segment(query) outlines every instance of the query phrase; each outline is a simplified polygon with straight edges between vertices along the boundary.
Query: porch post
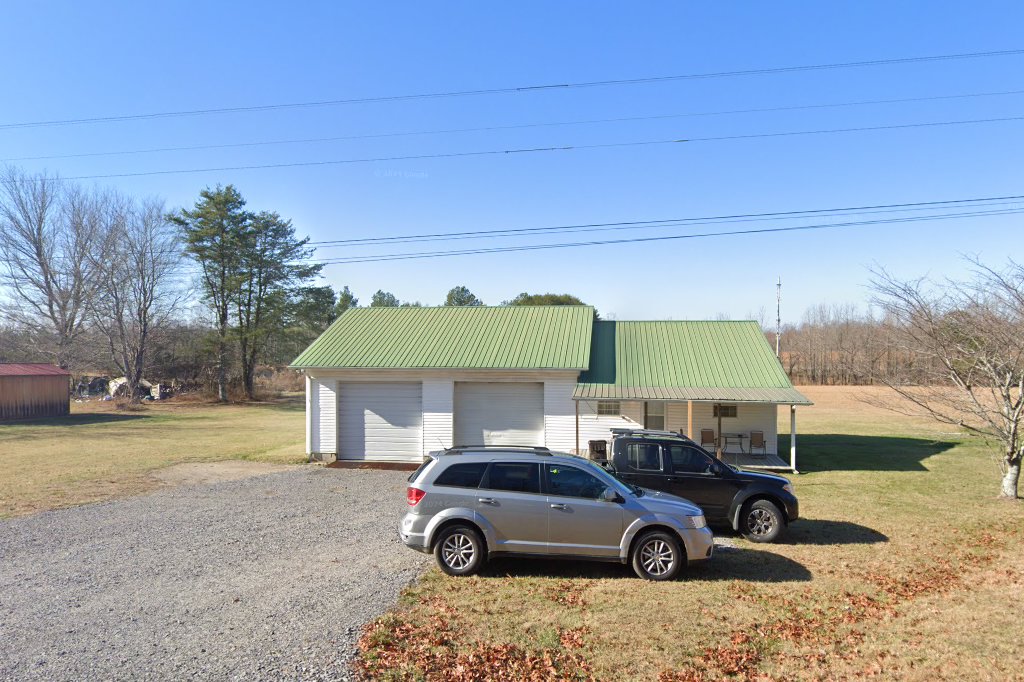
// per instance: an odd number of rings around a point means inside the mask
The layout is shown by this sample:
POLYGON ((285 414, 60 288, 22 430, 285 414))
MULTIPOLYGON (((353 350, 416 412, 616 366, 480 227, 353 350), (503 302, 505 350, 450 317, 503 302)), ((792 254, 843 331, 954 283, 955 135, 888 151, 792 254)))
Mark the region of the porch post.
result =
POLYGON ((575 406, 575 434, 576 450, 575 454, 579 455, 581 454, 580 447, 580 440, 579 417, 579 400, 574 400, 575 406))
POLYGON ((796 405, 790 405, 790 467, 794 473, 797 471, 796 460, 796 405))
POLYGON ((722 440, 722 412, 720 403, 716 403, 715 408, 718 414, 717 427, 716 454, 718 459, 722 459, 723 453, 722 440))
POLYGON ((694 435, 693 426, 693 401, 687 401, 687 436, 692 440, 694 435))

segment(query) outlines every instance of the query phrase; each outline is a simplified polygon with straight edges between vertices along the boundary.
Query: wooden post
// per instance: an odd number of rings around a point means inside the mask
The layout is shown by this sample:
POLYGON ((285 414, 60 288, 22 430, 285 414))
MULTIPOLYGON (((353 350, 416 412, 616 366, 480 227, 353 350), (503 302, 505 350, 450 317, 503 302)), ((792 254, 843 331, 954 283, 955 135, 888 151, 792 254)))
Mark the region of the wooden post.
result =
POLYGON ((579 455, 581 454, 580 447, 580 440, 579 417, 579 400, 575 400, 575 434, 576 450, 575 454, 579 455))
POLYGON ((720 403, 716 403, 714 407, 717 411, 718 415, 717 426, 716 451, 716 455, 718 459, 722 459, 723 452, 722 445, 722 412, 720 403))
POLYGON ((791 404, 790 409, 790 467, 794 473, 797 473, 796 458, 796 406, 791 404))
POLYGON ((692 440, 694 435, 693 426, 693 401, 687 401, 687 436, 692 440))

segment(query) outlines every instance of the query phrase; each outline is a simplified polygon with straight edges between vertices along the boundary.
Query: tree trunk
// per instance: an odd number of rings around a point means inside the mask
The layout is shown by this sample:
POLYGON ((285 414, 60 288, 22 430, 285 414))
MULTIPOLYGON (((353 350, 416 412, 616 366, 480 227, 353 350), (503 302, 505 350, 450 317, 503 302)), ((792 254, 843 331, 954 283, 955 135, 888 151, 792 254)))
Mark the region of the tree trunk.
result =
POLYGON ((225 334, 226 330, 222 328, 221 330, 218 349, 218 375, 217 379, 218 385, 218 400, 221 402, 228 402, 227 383, 227 342, 225 334))
POLYGON ((1020 476, 1021 464, 1021 453, 1018 452, 1006 458, 1006 471, 1003 478, 1001 488, 1001 497, 1007 498, 1013 500, 1018 499, 1018 485, 1020 476))

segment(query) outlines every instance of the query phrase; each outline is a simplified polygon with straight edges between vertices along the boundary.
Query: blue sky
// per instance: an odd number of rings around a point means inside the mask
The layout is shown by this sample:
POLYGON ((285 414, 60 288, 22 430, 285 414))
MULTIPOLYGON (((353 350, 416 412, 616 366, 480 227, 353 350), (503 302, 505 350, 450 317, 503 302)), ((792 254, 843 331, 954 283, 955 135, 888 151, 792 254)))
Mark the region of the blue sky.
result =
MULTIPOLYGON (((697 4, 405 3, 126 3, 18 2, 5 5, 7 67, 0 71, 0 124, 60 119, 702 73, 1023 48, 1021 3, 731 3, 697 4)), ((784 211, 1023 194, 1024 120, 988 124, 460 158, 446 158, 87 180, 139 195, 160 195, 171 207, 191 205, 205 185, 235 183, 253 208, 274 210, 291 219, 300 234, 323 240, 784 211)), ((489 304, 525 292, 572 292, 617 319, 748 317, 764 308, 773 317, 776 276, 783 277, 783 318, 795 322, 810 304, 850 302, 865 307, 870 266, 877 263, 902 276, 962 276, 964 253, 998 264, 1021 255, 1024 237, 1019 215, 853 228, 328 266, 324 281, 349 286, 365 303, 379 287, 404 299, 439 304, 449 288, 463 283, 489 304)), ((11 158, 705 112, 1024 90, 1024 55, 765 75, 76 125, 0 130, 0 158, 11 158)), ((1024 94, 903 103, 209 150, 18 161, 18 166, 73 176, 735 135, 1024 116, 1024 94)), ((692 226, 582 235, 456 241, 319 249, 317 256, 340 257, 699 232, 724 226, 692 226)))

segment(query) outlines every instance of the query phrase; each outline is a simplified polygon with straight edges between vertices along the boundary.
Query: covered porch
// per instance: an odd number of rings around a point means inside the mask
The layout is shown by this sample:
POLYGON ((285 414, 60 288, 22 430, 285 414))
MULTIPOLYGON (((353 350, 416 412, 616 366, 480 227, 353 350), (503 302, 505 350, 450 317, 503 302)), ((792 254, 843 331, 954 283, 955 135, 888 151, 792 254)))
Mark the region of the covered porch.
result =
POLYGON ((612 428, 643 428, 681 433, 725 461, 752 468, 797 471, 796 407, 813 404, 792 385, 757 322, 703 321, 632 322, 600 321, 594 323, 589 369, 581 375, 573 393, 576 417, 576 443, 578 453, 589 451, 589 440, 609 440, 612 428), (778 451, 779 406, 789 411, 789 453, 778 451))
POLYGON ((762 400, 754 400, 752 395, 742 399, 732 390, 721 390, 717 399, 702 394, 698 400, 667 396, 665 392, 678 393, 680 388, 652 387, 605 387, 597 392, 594 386, 578 385, 574 395, 576 453, 593 457, 592 448, 602 441, 610 445, 612 429, 639 428, 678 433, 689 438, 726 463, 751 469, 797 472, 797 436, 796 407, 811 404, 803 395, 759 396, 762 400), (778 411, 780 407, 788 413, 788 447, 780 448, 778 438, 780 434, 778 411))

